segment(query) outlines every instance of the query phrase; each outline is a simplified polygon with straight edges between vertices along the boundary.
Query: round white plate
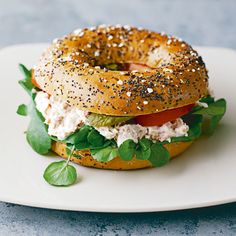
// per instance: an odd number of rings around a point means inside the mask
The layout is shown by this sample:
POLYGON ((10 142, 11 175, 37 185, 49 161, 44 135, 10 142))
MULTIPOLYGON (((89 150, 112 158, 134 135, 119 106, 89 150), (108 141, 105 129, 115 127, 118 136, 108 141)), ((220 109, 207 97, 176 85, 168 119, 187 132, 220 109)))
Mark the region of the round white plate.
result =
POLYGON ((49 163, 58 159, 54 155, 41 156, 34 152, 27 143, 24 134, 29 120, 16 114, 17 106, 22 103, 27 103, 29 99, 17 82, 22 77, 16 65, 20 62, 30 67, 35 63, 47 44, 28 44, 8 47, 0 51, 0 63, 1 67, 0 74, 1 83, 0 102, 0 200, 2 201, 32 206, 57 209, 102 212, 146 212, 172 210, 200 207, 236 201, 236 88, 236 53, 230 49, 198 47, 199 51, 206 63, 209 70, 211 88, 215 90, 216 97, 223 97, 227 99, 228 105, 227 113, 213 136, 201 138, 188 150, 182 155, 160 169, 149 169, 133 171, 114 171, 94 169, 76 166, 79 177, 78 183, 69 187, 52 187, 45 182, 42 176, 44 170, 49 163))

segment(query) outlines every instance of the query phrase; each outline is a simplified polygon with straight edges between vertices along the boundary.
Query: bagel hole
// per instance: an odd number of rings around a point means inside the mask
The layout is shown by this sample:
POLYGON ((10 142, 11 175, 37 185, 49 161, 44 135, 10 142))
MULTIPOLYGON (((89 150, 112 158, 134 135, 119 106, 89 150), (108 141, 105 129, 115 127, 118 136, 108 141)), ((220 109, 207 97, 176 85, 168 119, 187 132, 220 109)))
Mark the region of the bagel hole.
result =
POLYGON ((118 71, 133 71, 144 72, 152 70, 153 69, 148 66, 144 64, 134 63, 111 63, 109 64, 102 65, 100 66, 103 70, 103 68, 109 69, 107 70, 118 71))

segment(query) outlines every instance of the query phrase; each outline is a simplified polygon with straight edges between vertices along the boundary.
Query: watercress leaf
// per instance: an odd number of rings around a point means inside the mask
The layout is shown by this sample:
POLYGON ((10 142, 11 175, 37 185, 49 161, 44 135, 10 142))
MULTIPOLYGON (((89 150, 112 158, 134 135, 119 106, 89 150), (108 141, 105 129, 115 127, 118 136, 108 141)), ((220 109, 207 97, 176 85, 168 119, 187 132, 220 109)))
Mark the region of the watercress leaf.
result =
POLYGON ((104 138, 97 130, 93 129, 94 130, 91 130, 87 137, 88 142, 91 144, 91 147, 101 147, 103 144, 105 139, 104 138))
POLYGON ((54 162, 52 163, 46 168, 43 176, 46 181, 51 185, 58 186, 68 186, 73 184, 77 180, 77 176, 76 169, 72 166, 67 163, 67 161, 61 161, 57 162, 54 162))
POLYGON ((18 114, 22 116, 27 116, 28 112, 27 111, 27 105, 23 104, 22 104, 18 106, 17 113, 18 114))
POLYGON ((31 78, 32 74, 31 70, 28 70, 24 65, 20 64, 19 63, 19 68, 24 75, 25 78, 19 81, 19 84, 24 88, 27 93, 31 95, 32 89, 34 88, 34 84, 33 86, 31 78))
POLYGON ((73 155, 72 154, 72 149, 71 148, 67 146, 65 152, 66 150, 66 154, 69 156, 73 155))
POLYGON ((72 144, 76 144, 82 142, 87 142, 87 137, 92 128, 89 126, 85 125, 83 126, 78 130, 69 136, 64 140, 64 142, 72 144))
POLYGON ((122 116, 111 116, 99 114, 93 113, 92 113, 87 117, 89 125, 94 126, 92 127, 97 127, 110 126, 123 122, 124 122, 133 118, 134 117, 122 116))
POLYGON ((100 162, 106 162, 110 161, 116 157, 119 156, 118 149, 111 146, 109 146, 104 148, 98 149, 93 149, 91 150, 91 154, 93 157, 95 159, 100 162))
POLYGON ((208 115, 211 116, 219 115, 223 116, 225 114, 226 108, 226 103, 225 99, 220 99, 214 102, 209 104, 207 108, 203 108, 194 112, 194 114, 208 115))
POLYGON ((141 160, 145 160, 149 159, 149 158, 151 154, 151 148, 144 149, 140 148, 139 148, 135 150, 136 159, 141 160))
POLYGON ((32 70, 28 70, 25 65, 21 64, 19 64, 19 68, 21 72, 22 72, 25 77, 25 78, 29 78, 30 77, 31 79, 32 74, 32 70))
POLYGON ((170 155, 168 151, 162 144, 158 143, 153 143, 151 147, 151 154, 148 160, 151 162, 152 166, 156 167, 160 167, 168 163, 170 159, 170 155))
MULTIPOLYGON (((189 126, 188 136, 184 136, 176 137, 171 138, 171 142, 178 142, 191 141, 196 139, 201 135, 201 131, 202 119, 203 119, 202 115, 192 114, 188 114, 183 117, 184 122, 186 122, 189 126)), ((161 142, 164 143, 166 142, 161 142)))
POLYGON ((152 144, 152 141, 148 139, 144 138, 140 140, 139 141, 139 145, 143 148, 141 149, 147 150, 145 149, 149 149, 152 144))
POLYGON ((28 142, 35 151, 40 154, 47 154, 51 147, 51 139, 47 132, 46 126, 43 122, 41 113, 38 112, 34 106, 33 106, 30 113, 31 119, 30 123, 28 127, 26 137, 28 142))
POLYGON ((219 122, 222 118, 224 116, 220 115, 215 115, 217 116, 208 117, 204 117, 204 119, 202 127, 203 133, 208 135, 212 135, 214 132, 219 122))
POLYGON ((78 150, 82 150, 89 149, 91 145, 90 143, 86 141, 83 141, 75 144, 75 149, 78 150))
POLYGON ((134 156, 135 152, 136 145, 133 140, 129 139, 125 141, 119 146, 119 148, 118 149, 120 157, 122 160, 126 160, 127 161, 132 160, 133 156, 134 156))
POLYGON ((151 151, 150 146, 151 148, 152 142, 152 141, 148 139, 144 138, 140 140, 139 139, 138 145, 136 145, 135 151, 135 155, 138 160, 146 160, 150 157, 151 151))
POLYGON ((204 97, 199 100, 200 102, 209 104, 214 102, 214 98, 210 96, 205 96, 207 97, 204 97))

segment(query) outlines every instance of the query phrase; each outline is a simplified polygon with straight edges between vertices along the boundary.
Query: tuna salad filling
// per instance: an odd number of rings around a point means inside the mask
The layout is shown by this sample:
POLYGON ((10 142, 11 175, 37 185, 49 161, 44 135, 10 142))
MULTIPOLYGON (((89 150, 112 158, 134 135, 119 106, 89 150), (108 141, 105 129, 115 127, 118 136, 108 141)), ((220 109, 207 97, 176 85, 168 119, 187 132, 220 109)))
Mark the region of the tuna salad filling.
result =
MULTIPOLYGON (((84 125, 90 125, 89 112, 86 112, 79 109, 71 106, 55 97, 49 95, 43 91, 39 91, 36 95, 35 100, 36 108, 40 111, 43 116, 45 120, 44 122, 48 125, 48 134, 55 137, 59 140, 63 140, 73 133, 77 130, 84 125)), ((189 126, 184 122, 182 118, 178 118, 173 121, 170 121, 160 126, 155 126, 145 127, 139 124, 135 124, 132 119, 127 121, 108 126, 94 127, 102 136, 109 140, 114 139, 117 143, 118 147, 127 140, 132 140, 136 143, 143 138, 149 139, 153 141, 159 141, 161 142, 166 141, 170 142, 171 138, 175 137, 188 136, 189 126)))

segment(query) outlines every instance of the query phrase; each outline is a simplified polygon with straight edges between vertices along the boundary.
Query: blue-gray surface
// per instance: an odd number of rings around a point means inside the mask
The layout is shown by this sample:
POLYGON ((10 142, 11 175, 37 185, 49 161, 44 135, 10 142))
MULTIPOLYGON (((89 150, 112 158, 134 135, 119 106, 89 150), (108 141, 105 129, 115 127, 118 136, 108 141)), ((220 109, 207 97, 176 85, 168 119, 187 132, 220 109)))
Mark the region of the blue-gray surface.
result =
MULTIPOLYGON (((117 1, 107 0, 79 1, 53 0, 49 1, 45 0, 0 0, 0 47, 18 43, 35 42, 49 42, 54 38, 67 33, 76 28, 95 25, 103 23, 108 24, 127 24, 139 26, 176 35, 184 39, 191 44, 216 46, 236 48, 236 0, 209 0, 205 1, 175 0, 150 1, 140 0, 121 0, 117 1)), ((200 209, 172 212, 144 214, 112 214, 90 213, 70 212, 31 208, 4 203, 0 203, 0 235, 128 235, 232 235, 236 235, 236 204, 200 209)))

